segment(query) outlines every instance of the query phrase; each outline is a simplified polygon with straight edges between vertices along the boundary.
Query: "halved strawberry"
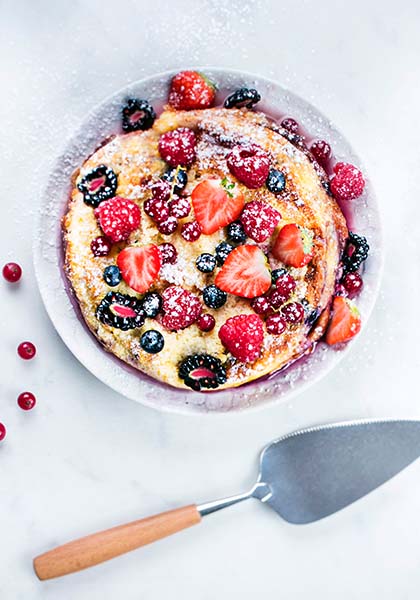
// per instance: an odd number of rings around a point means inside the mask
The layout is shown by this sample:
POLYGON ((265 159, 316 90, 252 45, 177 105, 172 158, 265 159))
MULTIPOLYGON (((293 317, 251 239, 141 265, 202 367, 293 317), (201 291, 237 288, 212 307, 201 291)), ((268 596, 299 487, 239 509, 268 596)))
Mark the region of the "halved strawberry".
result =
POLYGON ((334 297, 332 308, 332 315, 328 327, 325 339, 328 345, 346 342, 355 336, 361 330, 361 321, 360 314, 356 306, 349 300, 341 296, 334 297))
POLYGON ((161 257, 160 252, 157 246, 153 244, 143 246, 135 246, 127 247, 120 252, 117 258, 117 264, 124 280, 132 289, 140 293, 146 292, 158 276, 161 265, 161 257))
POLYGON ((243 245, 232 250, 226 259, 223 266, 217 275, 215 281, 216 286, 222 290, 240 297, 253 298, 260 296, 266 292, 271 286, 271 273, 269 269, 265 255, 259 247, 255 245, 243 245))
POLYGON ((194 189, 191 196, 196 219, 200 225, 201 229, 204 234, 211 234, 233 222, 238 218, 242 211, 244 204, 244 197, 235 183, 230 182, 225 178, 223 179, 207 179, 199 183, 194 189))
POLYGON ((313 255, 313 232, 296 224, 286 224, 280 231, 273 246, 272 251, 273 256, 287 265, 297 268, 302 267, 309 263, 313 255))

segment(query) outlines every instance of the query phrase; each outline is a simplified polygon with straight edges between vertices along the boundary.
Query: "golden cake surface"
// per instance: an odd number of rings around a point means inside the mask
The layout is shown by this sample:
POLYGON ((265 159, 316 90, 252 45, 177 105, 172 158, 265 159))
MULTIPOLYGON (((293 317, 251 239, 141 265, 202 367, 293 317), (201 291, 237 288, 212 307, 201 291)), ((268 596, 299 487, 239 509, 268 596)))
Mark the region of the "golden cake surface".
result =
POLYGON ((65 270, 87 325, 105 349, 127 363, 157 379, 177 387, 187 387, 179 375, 179 366, 189 355, 206 354, 220 360, 226 370, 226 382, 219 385, 218 389, 238 386, 280 369, 300 356, 323 334, 326 319, 322 315, 328 308, 333 295, 340 258, 348 233, 344 217, 336 202, 325 190, 325 175, 304 149, 291 143, 282 129, 262 113, 241 109, 212 108, 187 111, 165 110, 149 130, 117 135, 91 155, 74 175, 68 209, 63 221, 63 235, 65 247, 65 270), (180 234, 181 223, 194 221, 194 210, 184 219, 180 219, 177 231, 169 236, 160 233, 155 223, 144 211, 144 201, 151 197, 150 187, 168 168, 160 156, 158 144, 162 133, 186 126, 195 132, 197 140, 195 161, 187 168, 188 182, 182 195, 189 199, 194 188, 202 181, 215 178, 233 181, 245 198, 245 203, 256 200, 268 203, 280 213, 281 219, 270 238, 262 242, 248 240, 247 244, 257 244, 268 258, 272 270, 286 266, 272 255, 271 250, 278 231, 291 222, 313 233, 313 253, 310 262, 301 268, 288 267, 288 271, 297 282, 292 299, 304 303, 306 313, 319 316, 319 327, 314 326, 313 318, 288 327, 281 335, 273 335, 264 329, 264 339, 259 356, 254 362, 242 362, 233 356, 222 343, 218 333, 223 324, 231 317, 244 314, 255 314, 250 299, 228 294, 226 303, 216 310, 203 305, 203 312, 211 314, 217 322, 213 330, 204 333, 195 323, 177 331, 169 331, 159 319, 146 319, 143 326, 125 331, 99 321, 96 308, 110 291, 142 299, 143 295, 135 291, 123 281, 111 289, 103 278, 104 268, 115 264, 119 253, 128 246, 158 245, 169 242, 175 246, 178 256, 176 264, 163 264, 150 290, 162 293, 169 285, 176 285, 190 291, 202 301, 202 290, 214 281, 221 266, 206 275, 196 268, 196 259, 202 252, 214 255, 216 246, 226 239, 226 229, 222 228, 209 235, 203 234, 194 242, 186 241, 180 234), (125 240, 114 244, 108 256, 93 256, 90 242, 102 234, 93 208, 84 202, 83 195, 77 186, 87 174, 100 165, 107 165, 118 177, 116 195, 133 201, 141 210, 141 225, 125 240), (234 145, 255 143, 268 154, 272 165, 286 176, 285 192, 274 194, 265 185, 251 190, 232 176, 225 158, 234 145), (149 329, 160 332, 164 339, 164 348, 154 355, 142 349, 139 337, 149 329))

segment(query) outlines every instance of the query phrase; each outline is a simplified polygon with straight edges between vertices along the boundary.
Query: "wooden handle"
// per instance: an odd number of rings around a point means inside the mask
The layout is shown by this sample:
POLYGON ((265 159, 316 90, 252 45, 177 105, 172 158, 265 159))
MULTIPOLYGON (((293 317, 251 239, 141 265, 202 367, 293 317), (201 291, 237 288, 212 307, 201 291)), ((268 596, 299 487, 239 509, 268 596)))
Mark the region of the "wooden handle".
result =
POLYGON ((33 562, 35 572, 40 580, 49 579, 78 571, 105 561, 175 533, 196 524, 201 521, 201 516, 197 509, 196 505, 190 505, 112 528, 65 544, 36 557, 33 562))

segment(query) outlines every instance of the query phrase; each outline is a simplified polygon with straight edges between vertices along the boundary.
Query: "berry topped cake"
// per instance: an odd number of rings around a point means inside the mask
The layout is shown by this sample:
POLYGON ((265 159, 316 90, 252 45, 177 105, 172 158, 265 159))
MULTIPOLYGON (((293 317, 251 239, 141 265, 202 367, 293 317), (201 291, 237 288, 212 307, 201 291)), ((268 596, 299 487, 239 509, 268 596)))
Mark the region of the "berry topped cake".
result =
POLYGON ((219 102, 215 84, 196 71, 182 71, 172 79, 166 106, 158 113, 145 98, 129 98, 121 108, 121 132, 104 141, 73 175, 71 196, 63 223, 65 270, 85 322, 104 348, 135 368, 175 387, 204 391, 234 387, 283 369, 308 352, 320 341, 330 345, 344 344, 359 332, 362 323, 354 299, 363 286, 360 268, 368 253, 368 243, 361 233, 349 231, 342 209, 345 203, 354 202, 363 194, 365 182, 359 168, 345 162, 334 163, 328 142, 309 139, 292 117, 275 120, 256 106, 262 99, 257 90, 246 87, 234 90, 219 102))

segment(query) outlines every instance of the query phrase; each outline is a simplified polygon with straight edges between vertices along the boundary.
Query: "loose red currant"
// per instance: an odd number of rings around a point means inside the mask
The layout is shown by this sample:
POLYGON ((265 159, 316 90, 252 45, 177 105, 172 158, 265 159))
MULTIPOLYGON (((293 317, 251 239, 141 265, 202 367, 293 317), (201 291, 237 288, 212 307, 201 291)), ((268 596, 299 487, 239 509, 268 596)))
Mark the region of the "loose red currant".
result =
POLYGON ((34 407, 36 403, 36 399, 34 395, 30 392, 22 392, 18 397, 17 402, 19 406, 21 409, 26 411, 30 410, 34 407))
POLYGON ((29 360, 33 358, 35 356, 36 352, 36 348, 34 344, 30 342, 27 341, 20 343, 17 349, 18 354, 21 358, 25 360, 29 360))
POLYGON ((13 283, 17 282, 21 278, 22 270, 20 266, 16 263, 11 262, 4 265, 2 273, 3 273, 3 276, 8 282, 13 283))

